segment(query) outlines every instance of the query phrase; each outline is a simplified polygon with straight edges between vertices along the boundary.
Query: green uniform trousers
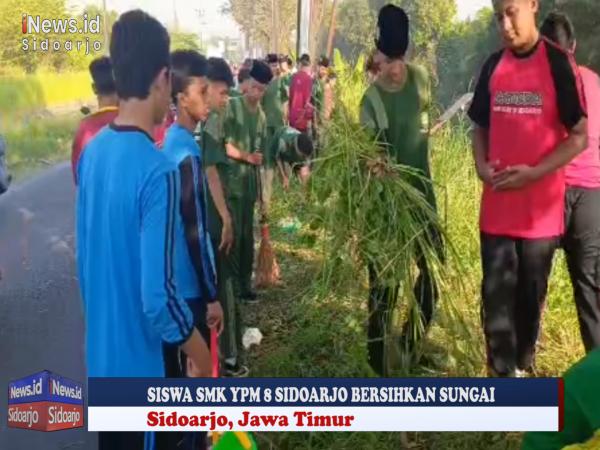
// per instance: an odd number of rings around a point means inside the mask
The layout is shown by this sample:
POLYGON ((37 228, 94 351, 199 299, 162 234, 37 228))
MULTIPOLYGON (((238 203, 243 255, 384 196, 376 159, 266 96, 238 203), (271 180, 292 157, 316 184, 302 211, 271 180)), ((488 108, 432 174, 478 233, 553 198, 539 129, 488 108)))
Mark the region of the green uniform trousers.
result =
POLYGON ((232 202, 231 213, 233 218, 235 239, 234 264, 237 265, 239 277, 239 293, 242 298, 252 291, 251 281, 252 277, 254 257, 254 221, 255 195, 248 193, 241 198, 232 202))
MULTIPOLYGON (((209 230, 214 251, 217 275, 217 294, 222 306, 224 314, 224 329, 219 341, 220 352, 224 362, 233 366, 240 361, 242 353, 242 332, 243 326, 241 314, 241 307, 239 297, 239 274, 238 270, 239 264, 235 259, 238 236, 234 235, 235 243, 229 254, 218 251, 221 241, 222 223, 211 197, 207 203, 209 230)), ((231 211, 231 201, 227 202, 231 211)), ((236 228, 234 222, 234 233, 236 228)))

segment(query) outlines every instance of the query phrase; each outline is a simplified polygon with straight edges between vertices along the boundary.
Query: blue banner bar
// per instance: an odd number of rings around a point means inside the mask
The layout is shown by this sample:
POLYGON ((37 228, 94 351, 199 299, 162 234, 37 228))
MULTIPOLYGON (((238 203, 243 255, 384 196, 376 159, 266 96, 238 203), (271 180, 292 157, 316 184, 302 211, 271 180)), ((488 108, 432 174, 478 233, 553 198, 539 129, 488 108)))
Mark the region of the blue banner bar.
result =
POLYGON ((47 370, 10 382, 8 388, 8 404, 19 404, 44 401, 83 405, 83 385, 73 380, 61 376, 47 370))
POLYGON ((226 378, 210 379, 206 378, 188 379, 140 378, 88 378, 89 406, 261 406, 384 406, 438 406, 558 407, 562 388, 561 380, 545 378, 531 379, 473 378, 416 378, 412 379, 384 378, 349 379, 339 378, 330 379, 310 378, 250 378, 242 379, 226 378))

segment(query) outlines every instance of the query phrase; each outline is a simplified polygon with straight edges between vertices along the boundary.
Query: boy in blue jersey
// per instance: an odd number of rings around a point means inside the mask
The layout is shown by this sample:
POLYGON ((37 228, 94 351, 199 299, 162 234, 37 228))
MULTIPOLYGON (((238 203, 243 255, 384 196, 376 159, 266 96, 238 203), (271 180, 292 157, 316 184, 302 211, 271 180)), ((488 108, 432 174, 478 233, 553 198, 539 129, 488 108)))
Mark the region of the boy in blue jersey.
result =
MULTIPOLYGON (((207 224, 206 209, 206 187, 203 174, 201 149, 194 138, 194 132, 199 122, 206 120, 209 112, 207 97, 208 83, 207 77, 208 63, 205 57, 192 50, 178 50, 171 54, 172 86, 172 99, 177 108, 177 118, 175 123, 168 129, 162 151, 178 168, 180 177, 181 195, 180 209, 183 222, 183 232, 176 235, 175 239, 176 255, 176 279, 177 285, 195 315, 195 322, 200 331, 208 337, 207 323, 221 331, 223 312, 216 294, 216 281, 214 255, 207 224)), ((171 366, 172 371, 167 368, 168 376, 181 376, 185 374, 185 367, 175 367, 171 366)), ((167 351, 164 357, 175 356, 172 351, 167 351)), ((169 362, 174 363, 181 359, 175 358, 169 362)))
MULTIPOLYGON (((193 134, 199 122, 207 119, 209 111, 207 98, 208 84, 207 75, 208 63, 205 57, 192 50, 179 50, 171 53, 172 89, 172 101, 177 110, 175 123, 168 128, 163 146, 163 152, 178 168, 181 188, 180 211, 184 228, 175 234, 176 262, 175 282, 193 313, 195 326, 199 329, 204 338, 209 341, 209 326, 215 328, 219 334, 222 330, 223 311, 216 295, 216 276, 214 256, 208 229, 206 213, 206 187, 203 174, 201 149, 196 142, 193 134)), ((182 355, 177 347, 165 346, 165 368, 167 377, 193 376, 196 370, 192 362, 182 355)), ((178 448, 184 450, 204 449, 206 433, 174 433, 174 442, 179 444, 178 448)))
MULTIPOLYGON (((86 330, 86 353, 88 377, 164 377, 163 342, 181 347, 193 363, 198 375, 211 376, 210 355, 206 343, 193 323, 192 314, 187 304, 175 289, 174 272, 174 235, 181 222, 178 212, 180 189, 177 170, 162 153, 158 152, 150 136, 154 126, 160 123, 168 108, 171 91, 169 63, 169 37, 165 28, 155 19, 139 9, 122 14, 112 29, 110 52, 117 93, 120 99, 119 114, 111 125, 100 132, 85 149, 78 165, 77 232, 77 259, 80 287, 83 299, 86 330)), ((133 450, 170 448, 162 440, 167 433, 154 435, 141 433, 100 433, 98 449, 103 450, 133 450)))

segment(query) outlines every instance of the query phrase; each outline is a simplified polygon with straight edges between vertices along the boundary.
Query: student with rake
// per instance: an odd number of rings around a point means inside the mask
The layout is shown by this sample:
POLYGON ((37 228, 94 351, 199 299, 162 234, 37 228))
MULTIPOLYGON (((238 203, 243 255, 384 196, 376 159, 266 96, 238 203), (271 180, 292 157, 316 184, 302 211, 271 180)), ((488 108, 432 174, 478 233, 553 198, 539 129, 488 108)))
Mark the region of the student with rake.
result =
POLYGON ((234 208, 238 207, 238 193, 235 187, 235 180, 231 178, 233 161, 226 156, 223 125, 225 111, 229 101, 229 91, 233 83, 233 77, 227 62, 220 58, 210 58, 208 72, 208 100, 210 112, 208 120, 202 126, 200 140, 203 151, 203 161, 210 192, 207 201, 207 215, 209 231, 215 251, 218 297, 224 308, 224 329, 219 340, 220 351, 223 364, 223 375, 231 377, 244 377, 248 375, 248 368, 241 364, 242 350, 242 325, 237 285, 238 279, 234 230, 233 214, 234 208))
POLYGON ((266 144, 266 123, 265 116, 260 104, 266 90, 273 77, 271 70, 264 62, 255 60, 251 69, 248 88, 244 95, 230 100, 225 115, 223 126, 226 154, 229 159, 230 169, 229 187, 236 200, 231 202, 231 211, 234 218, 235 241, 234 248, 234 256, 237 266, 239 296, 242 301, 253 303, 257 301, 257 295, 251 286, 254 257, 254 211, 258 196, 258 172, 263 163, 263 154, 266 144))

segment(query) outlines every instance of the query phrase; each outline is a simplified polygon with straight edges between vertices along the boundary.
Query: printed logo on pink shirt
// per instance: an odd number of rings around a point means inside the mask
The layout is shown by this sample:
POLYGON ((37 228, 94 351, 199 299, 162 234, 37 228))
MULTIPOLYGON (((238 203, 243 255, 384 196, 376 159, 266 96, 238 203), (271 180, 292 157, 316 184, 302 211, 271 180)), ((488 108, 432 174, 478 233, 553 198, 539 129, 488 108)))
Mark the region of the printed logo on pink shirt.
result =
POLYGON ((494 97, 493 113, 494 112, 510 114, 531 115, 541 115, 542 113, 543 99, 541 93, 531 92, 507 92, 499 91, 494 97))

